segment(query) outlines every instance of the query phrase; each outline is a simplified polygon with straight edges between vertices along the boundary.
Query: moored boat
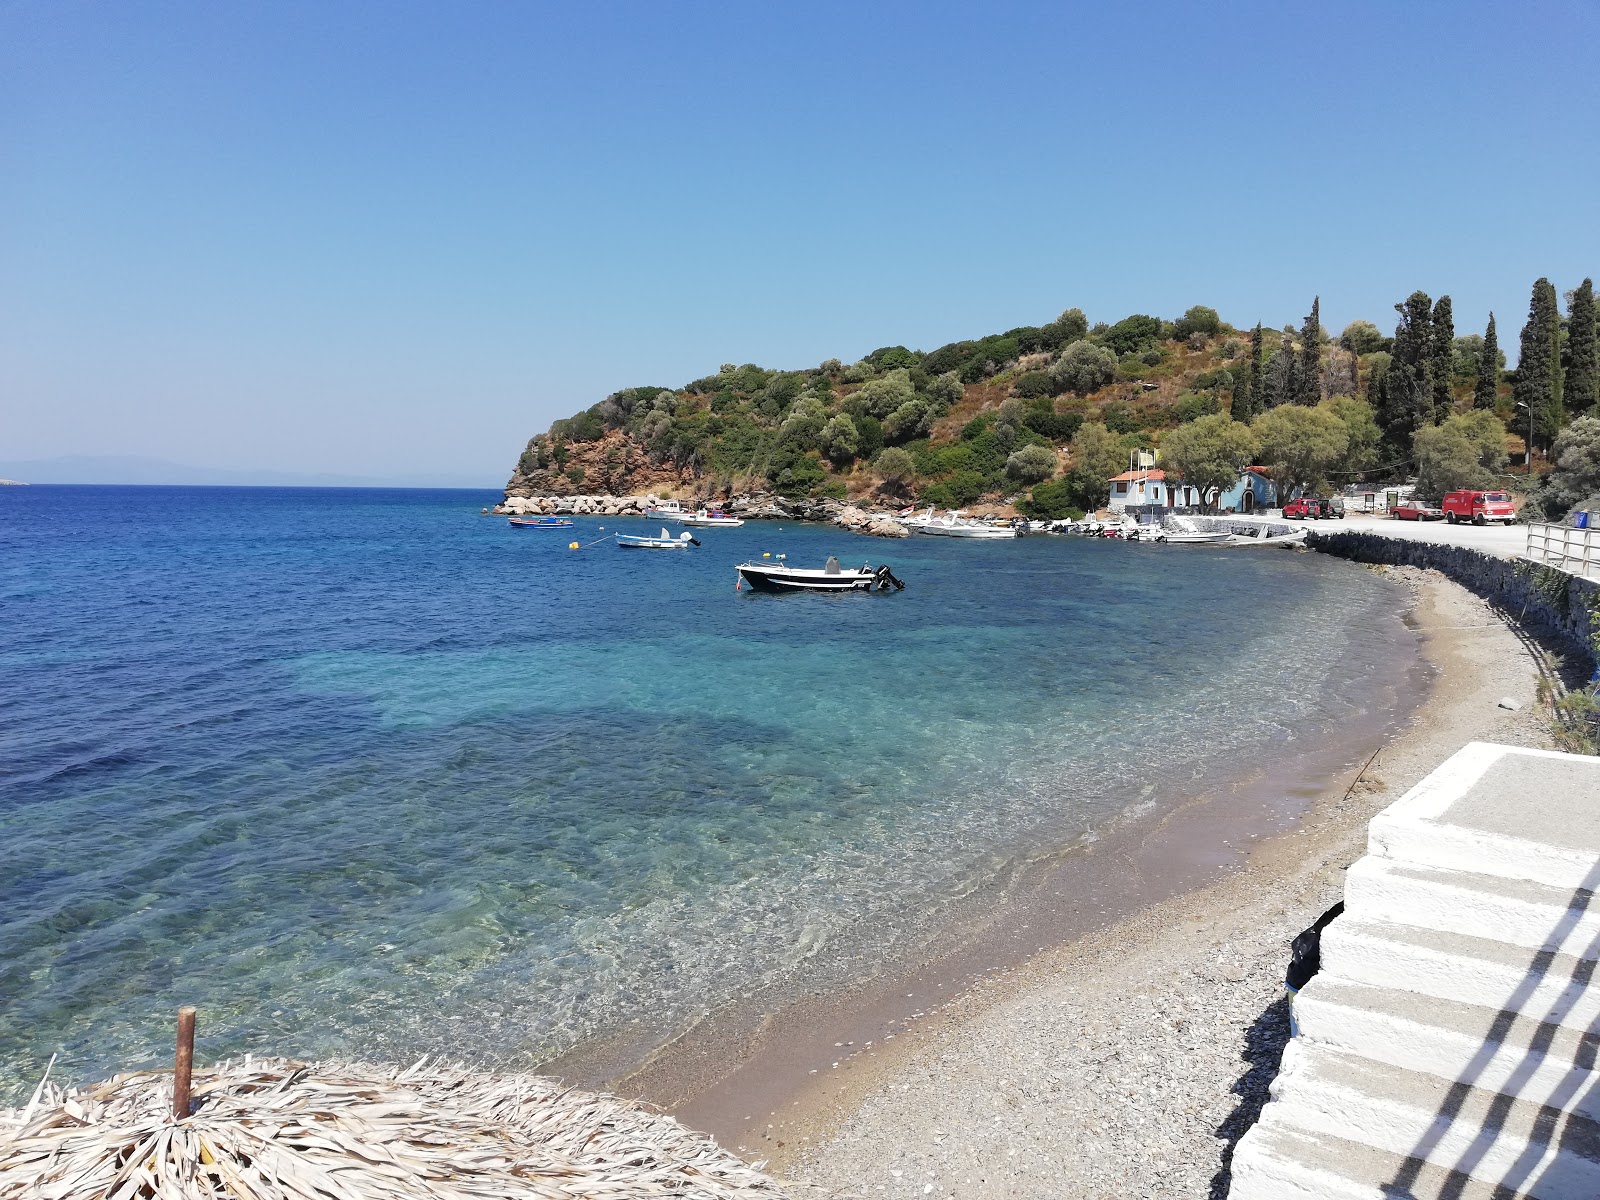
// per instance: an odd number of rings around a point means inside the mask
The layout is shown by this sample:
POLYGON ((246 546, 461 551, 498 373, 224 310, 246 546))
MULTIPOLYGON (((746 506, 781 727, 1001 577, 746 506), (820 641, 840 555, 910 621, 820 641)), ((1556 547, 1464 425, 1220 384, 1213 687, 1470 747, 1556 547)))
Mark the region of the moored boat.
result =
POLYGON ((545 516, 535 518, 509 517, 508 522, 512 528, 521 529, 562 528, 571 527, 574 523, 571 519, 563 517, 545 516))
POLYGON ((771 592, 805 591, 828 592, 902 590, 905 586, 886 565, 875 568, 865 563, 859 568, 842 568, 836 558, 831 556, 822 569, 793 568, 781 563, 744 563, 736 567, 740 584, 748 583, 753 590, 771 592))
POLYGON ((702 544, 686 530, 675 538, 664 527, 658 537, 619 534, 615 534, 615 541, 620 548, 684 549, 691 545, 698 546, 702 544))
POLYGON ((743 519, 731 516, 718 509, 707 510, 702 508, 693 513, 682 513, 673 518, 680 524, 697 527, 737 527, 745 524, 743 519))
POLYGON ((913 532, 926 535, 979 539, 1015 539, 1019 531, 1010 525, 994 525, 962 518, 958 512, 952 512, 942 519, 933 518, 931 512, 925 519, 906 521, 907 525, 913 532))
POLYGON ((649 517, 664 517, 673 518, 683 515, 686 511, 677 499, 657 500, 652 496, 647 503, 645 515, 649 517))

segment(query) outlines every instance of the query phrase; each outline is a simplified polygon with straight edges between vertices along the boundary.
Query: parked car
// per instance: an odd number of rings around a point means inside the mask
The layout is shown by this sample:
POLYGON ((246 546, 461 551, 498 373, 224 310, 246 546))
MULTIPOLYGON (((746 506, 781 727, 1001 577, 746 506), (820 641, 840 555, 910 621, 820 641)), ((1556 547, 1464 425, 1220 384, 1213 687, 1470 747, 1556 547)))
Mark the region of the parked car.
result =
POLYGON ((1344 515, 1343 504, 1326 499, 1314 497, 1302 497, 1290 501, 1283 506, 1282 516, 1287 519, 1342 519, 1344 515))
POLYGON ((1390 511, 1394 519, 1423 521, 1444 519, 1445 513, 1439 506, 1428 501, 1415 498, 1410 498, 1394 506, 1390 511))
POLYGON ((1449 493, 1443 499, 1440 506, 1448 523, 1468 521, 1480 526, 1495 521, 1501 521, 1509 525, 1516 521, 1516 512, 1507 492, 1464 489, 1449 493))

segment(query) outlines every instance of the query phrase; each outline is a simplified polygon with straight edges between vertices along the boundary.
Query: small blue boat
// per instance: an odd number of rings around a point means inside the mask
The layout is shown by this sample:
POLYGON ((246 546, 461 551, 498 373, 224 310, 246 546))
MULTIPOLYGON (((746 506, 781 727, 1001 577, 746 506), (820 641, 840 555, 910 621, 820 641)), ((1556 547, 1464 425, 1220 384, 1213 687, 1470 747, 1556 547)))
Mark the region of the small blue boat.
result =
POLYGON ((571 527, 574 523, 571 519, 562 517, 546 516, 534 518, 509 517, 508 521, 511 527, 516 529, 541 528, 560 528, 571 527))

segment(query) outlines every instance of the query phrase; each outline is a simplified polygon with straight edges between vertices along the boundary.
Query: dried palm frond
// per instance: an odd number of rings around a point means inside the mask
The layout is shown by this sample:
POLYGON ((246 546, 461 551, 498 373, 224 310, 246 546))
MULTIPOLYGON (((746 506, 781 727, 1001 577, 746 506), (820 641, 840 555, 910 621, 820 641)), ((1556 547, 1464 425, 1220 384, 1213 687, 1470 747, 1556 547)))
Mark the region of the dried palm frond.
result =
POLYGON ((508 1200, 639 1200, 646 1197, 785 1200, 786 1192, 768 1176, 664 1115, 643 1111, 616 1098, 569 1089, 550 1079, 528 1075, 490 1075, 422 1061, 405 1070, 361 1064, 306 1064, 286 1059, 248 1059, 194 1072, 193 1116, 175 1122, 171 1072, 136 1072, 68 1092, 44 1082, 28 1108, 0 1110, 0 1200, 508 1200))

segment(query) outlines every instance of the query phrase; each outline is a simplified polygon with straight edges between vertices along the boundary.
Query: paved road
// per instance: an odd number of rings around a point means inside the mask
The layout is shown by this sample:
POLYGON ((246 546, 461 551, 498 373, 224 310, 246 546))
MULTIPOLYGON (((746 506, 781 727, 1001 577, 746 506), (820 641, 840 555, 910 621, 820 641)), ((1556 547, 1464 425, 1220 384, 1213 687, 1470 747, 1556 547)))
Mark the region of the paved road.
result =
POLYGON ((1384 516, 1350 514, 1342 521, 1305 523, 1312 529, 1337 530, 1346 529, 1377 533, 1390 537, 1469 547, 1507 558, 1522 555, 1526 549, 1528 528, 1524 525, 1488 525, 1480 527, 1467 524, 1451 525, 1443 521, 1403 521, 1384 516))

